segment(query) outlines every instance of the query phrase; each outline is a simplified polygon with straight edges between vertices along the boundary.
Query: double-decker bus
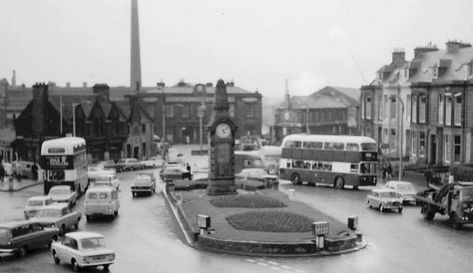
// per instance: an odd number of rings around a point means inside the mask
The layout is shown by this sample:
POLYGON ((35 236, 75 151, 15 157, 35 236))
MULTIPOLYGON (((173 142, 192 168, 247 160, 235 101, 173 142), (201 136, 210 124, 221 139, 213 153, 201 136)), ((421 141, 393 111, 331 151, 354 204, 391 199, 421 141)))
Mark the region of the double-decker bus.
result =
POLYGON ((88 184, 86 145, 85 139, 77 137, 66 137, 44 141, 41 148, 41 158, 40 162, 44 172, 44 194, 48 194, 50 187, 57 185, 70 185, 72 189, 77 191, 79 195, 87 189, 88 184))
POLYGON ((376 141, 372 138, 360 136, 322 135, 315 135, 295 134, 284 137, 282 144, 282 154, 280 162, 280 179, 290 180, 294 184, 301 184, 304 182, 315 185, 318 183, 332 185, 336 188, 343 189, 345 185, 349 185, 356 189, 360 186, 372 186, 377 184, 377 166, 378 162, 376 141))

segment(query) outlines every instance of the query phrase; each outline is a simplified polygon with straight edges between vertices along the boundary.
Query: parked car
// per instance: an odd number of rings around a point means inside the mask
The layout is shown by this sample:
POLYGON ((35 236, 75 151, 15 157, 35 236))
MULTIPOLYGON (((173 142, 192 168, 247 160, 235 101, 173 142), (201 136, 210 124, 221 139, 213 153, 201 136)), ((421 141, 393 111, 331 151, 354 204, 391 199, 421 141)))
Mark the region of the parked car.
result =
POLYGON ((156 182, 156 178, 153 172, 141 172, 137 174, 137 177, 146 177, 150 178, 153 182, 156 182))
POLYGON ((44 227, 38 223, 24 220, 25 221, 19 221, 3 223, 0 223, 0 254, 14 255, 15 254, 20 257, 26 256, 27 251, 39 248, 49 247, 53 241, 57 239, 59 235, 59 229, 54 227, 50 228, 44 227))
MULTIPOLYGON (((178 163, 174 164, 166 164, 162 169, 160 173, 160 178, 165 182, 170 182, 174 180, 178 180, 183 179, 183 174, 188 172, 185 165, 178 163)), ((192 173, 191 175, 191 180, 192 178, 192 173)))
POLYGON ((137 176, 133 181, 131 186, 132 196, 134 197, 141 193, 147 193, 150 195, 154 194, 156 190, 156 184, 150 177, 142 176, 137 176))
POLYGON ((51 197, 47 196, 33 196, 28 199, 25 206, 24 213, 25 219, 29 219, 29 218, 34 216, 37 210, 43 207, 51 204, 55 202, 51 197))
POLYGON ((106 169, 102 166, 104 165, 94 165, 92 166, 88 166, 88 176, 89 182, 94 182, 97 177, 103 175, 112 175, 116 174, 116 173, 115 169, 106 169))
POLYGON ((390 181, 385 184, 385 188, 389 188, 393 190, 400 195, 403 200, 403 203, 416 203, 416 199, 415 196, 417 193, 417 191, 412 183, 404 181, 390 181))
POLYGON ((247 169, 242 169, 239 173, 235 174, 235 178, 239 179, 254 180, 260 181, 265 183, 266 187, 271 187, 280 185, 279 184, 279 179, 277 175, 273 175, 269 174, 268 173, 265 169, 259 168, 245 168, 247 169))
POLYGON ((102 161, 98 162, 98 165, 101 165, 104 169, 109 170, 114 170, 115 172, 116 168, 116 164, 114 160, 105 160, 107 161, 102 161))
POLYGON ((58 202, 63 202, 68 203, 70 208, 71 208, 76 204, 77 198, 77 192, 72 190, 70 186, 64 185, 65 186, 59 185, 50 188, 48 195, 50 197, 55 201, 58 202))
POLYGON ((63 235, 66 230, 73 228, 78 229, 79 223, 83 213, 76 211, 71 211, 67 203, 54 203, 39 209, 35 215, 32 220, 39 223, 44 226, 53 227, 58 227, 63 235))
POLYGON ((164 162, 161 158, 157 157, 152 157, 147 160, 142 161, 142 162, 145 166, 145 168, 155 168, 162 167, 164 163, 164 162))
POLYGON ((53 242, 51 246, 51 250, 55 264, 60 264, 61 261, 71 264, 74 271, 79 272, 81 268, 103 266, 105 270, 108 270, 109 266, 115 262, 115 251, 105 247, 104 236, 100 234, 91 232, 72 232, 67 234, 59 241, 53 242))
POLYGON ((116 188, 118 191, 119 189, 119 178, 114 174, 101 174, 96 177, 95 180, 91 185, 96 186, 110 186, 116 188))
POLYGON ((135 158, 124 158, 126 159, 121 159, 117 161, 116 167, 117 171, 125 171, 134 170, 145 169, 145 164, 139 161, 135 158))
POLYGON ((120 205, 118 194, 118 190, 114 187, 104 186, 106 187, 97 187, 89 188, 85 194, 84 209, 84 213, 86 216, 87 221, 91 221, 92 217, 101 216, 106 216, 117 217, 120 205))
POLYGON ((398 193, 391 189, 385 188, 377 188, 371 190, 367 197, 367 203, 370 208, 374 208, 378 209, 382 212, 386 210, 397 210, 400 214, 403 208, 402 203, 403 200, 398 193))

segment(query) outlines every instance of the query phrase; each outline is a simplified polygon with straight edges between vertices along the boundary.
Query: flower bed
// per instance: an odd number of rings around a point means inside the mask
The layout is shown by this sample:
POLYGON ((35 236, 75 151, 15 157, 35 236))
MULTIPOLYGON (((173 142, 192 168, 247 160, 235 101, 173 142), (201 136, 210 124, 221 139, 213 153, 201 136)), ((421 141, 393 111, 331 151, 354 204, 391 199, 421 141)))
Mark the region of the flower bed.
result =
POLYGON ((222 196, 211 199, 210 202, 213 206, 217 207, 238 208, 274 208, 287 207, 286 204, 274 198, 269 197, 260 195, 251 194, 251 195, 222 196))
POLYGON ((236 229, 250 231, 277 232, 308 232, 312 230, 312 220, 304 216, 289 212, 271 211, 265 212, 250 212, 237 214, 226 217, 226 219, 230 225, 236 229))

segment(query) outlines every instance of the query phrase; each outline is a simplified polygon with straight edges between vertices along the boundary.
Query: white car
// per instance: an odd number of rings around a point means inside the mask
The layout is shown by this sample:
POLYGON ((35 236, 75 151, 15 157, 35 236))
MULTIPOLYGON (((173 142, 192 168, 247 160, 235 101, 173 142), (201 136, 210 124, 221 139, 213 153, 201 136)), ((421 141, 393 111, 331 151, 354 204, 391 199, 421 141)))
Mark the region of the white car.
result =
POLYGON ((146 168, 155 168, 162 167, 164 165, 164 161, 161 158, 157 157, 152 157, 147 160, 142 161, 142 163, 144 163, 146 168))
POLYGON ((96 165, 94 166, 88 166, 88 178, 90 182, 94 182, 97 177, 103 175, 112 175, 116 174, 116 173, 115 169, 106 169, 101 165, 96 165))
POLYGON ((24 213, 25 219, 29 219, 29 218, 34 216, 37 210, 43 207, 51 204, 55 202, 51 197, 47 196, 33 196, 28 199, 25 206, 24 213))
POLYGON ((400 214, 403 208, 402 205, 402 199, 398 193, 391 189, 385 188, 376 188, 371 190, 367 197, 367 203, 370 208, 378 209, 382 212, 386 210, 397 210, 400 214))
POLYGON ((103 266, 105 270, 108 270, 109 266, 115 262, 115 251, 105 247, 104 236, 100 234, 91 232, 72 232, 67 234, 59 241, 53 242, 51 246, 51 250, 55 264, 60 264, 61 261, 71 264, 74 271, 78 272, 81 268, 103 266))
POLYGON ((385 187, 393 190, 400 195, 403 200, 404 203, 414 203, 415 205, 416 201, 415 197, 417 193, 417 192, 413 184, 409 182, 403 181, 390 181, 385 184, 385 187))
POLYGON ((72 190, 71 191, 71 187, 66 185, 62 186, 63 185, 56 185, 58 186, 54 186, 49 190, 48 197, 51 197, 54 201, 59 202, 63 202, 68 203, 70 208, 71 208, 76 204, 77 198, 77 192, 72 190))
POLYGON ((31 220, 40 224, 47 227, 58 227, 63 235, 67 229, 71 229, 73 227, 78 230, 79 223, 83 213, 76 211, 71 211, 67 204, 63 203, 54 203, 38 210, 35 215, 31 220))
POLYGON ((101 186, 105 185, 107 186, 111 186, 117 189, 118 191, 119 187, 119 178, 114 174, 103 174, 96 177, 94 182, 92 182, 93 187, 97 186, 101 186))

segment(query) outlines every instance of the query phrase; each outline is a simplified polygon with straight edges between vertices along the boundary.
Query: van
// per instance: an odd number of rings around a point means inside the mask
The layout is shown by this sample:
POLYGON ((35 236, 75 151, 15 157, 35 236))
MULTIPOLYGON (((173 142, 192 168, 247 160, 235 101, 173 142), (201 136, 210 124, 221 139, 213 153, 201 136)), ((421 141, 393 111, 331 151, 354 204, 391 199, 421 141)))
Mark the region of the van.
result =
POLYGON ((239 173, 242 169, 247 168, 260 168, 264 169, 265 167, 261 156, 258 154, 254 152, 249 152, 235 151, 234 164, 234 171, 235 173, 239 173))
POLYGON ((86 220, 89 221, 94 217, 101 216, 109 216, 113 218, 117 217, 120 204, 118 195, 118 191, 115 187, 107 186, 101 186, 99 187, 94 187, 88 189, 85 195, 84 208, 84 213, 86 216, 86 220))

